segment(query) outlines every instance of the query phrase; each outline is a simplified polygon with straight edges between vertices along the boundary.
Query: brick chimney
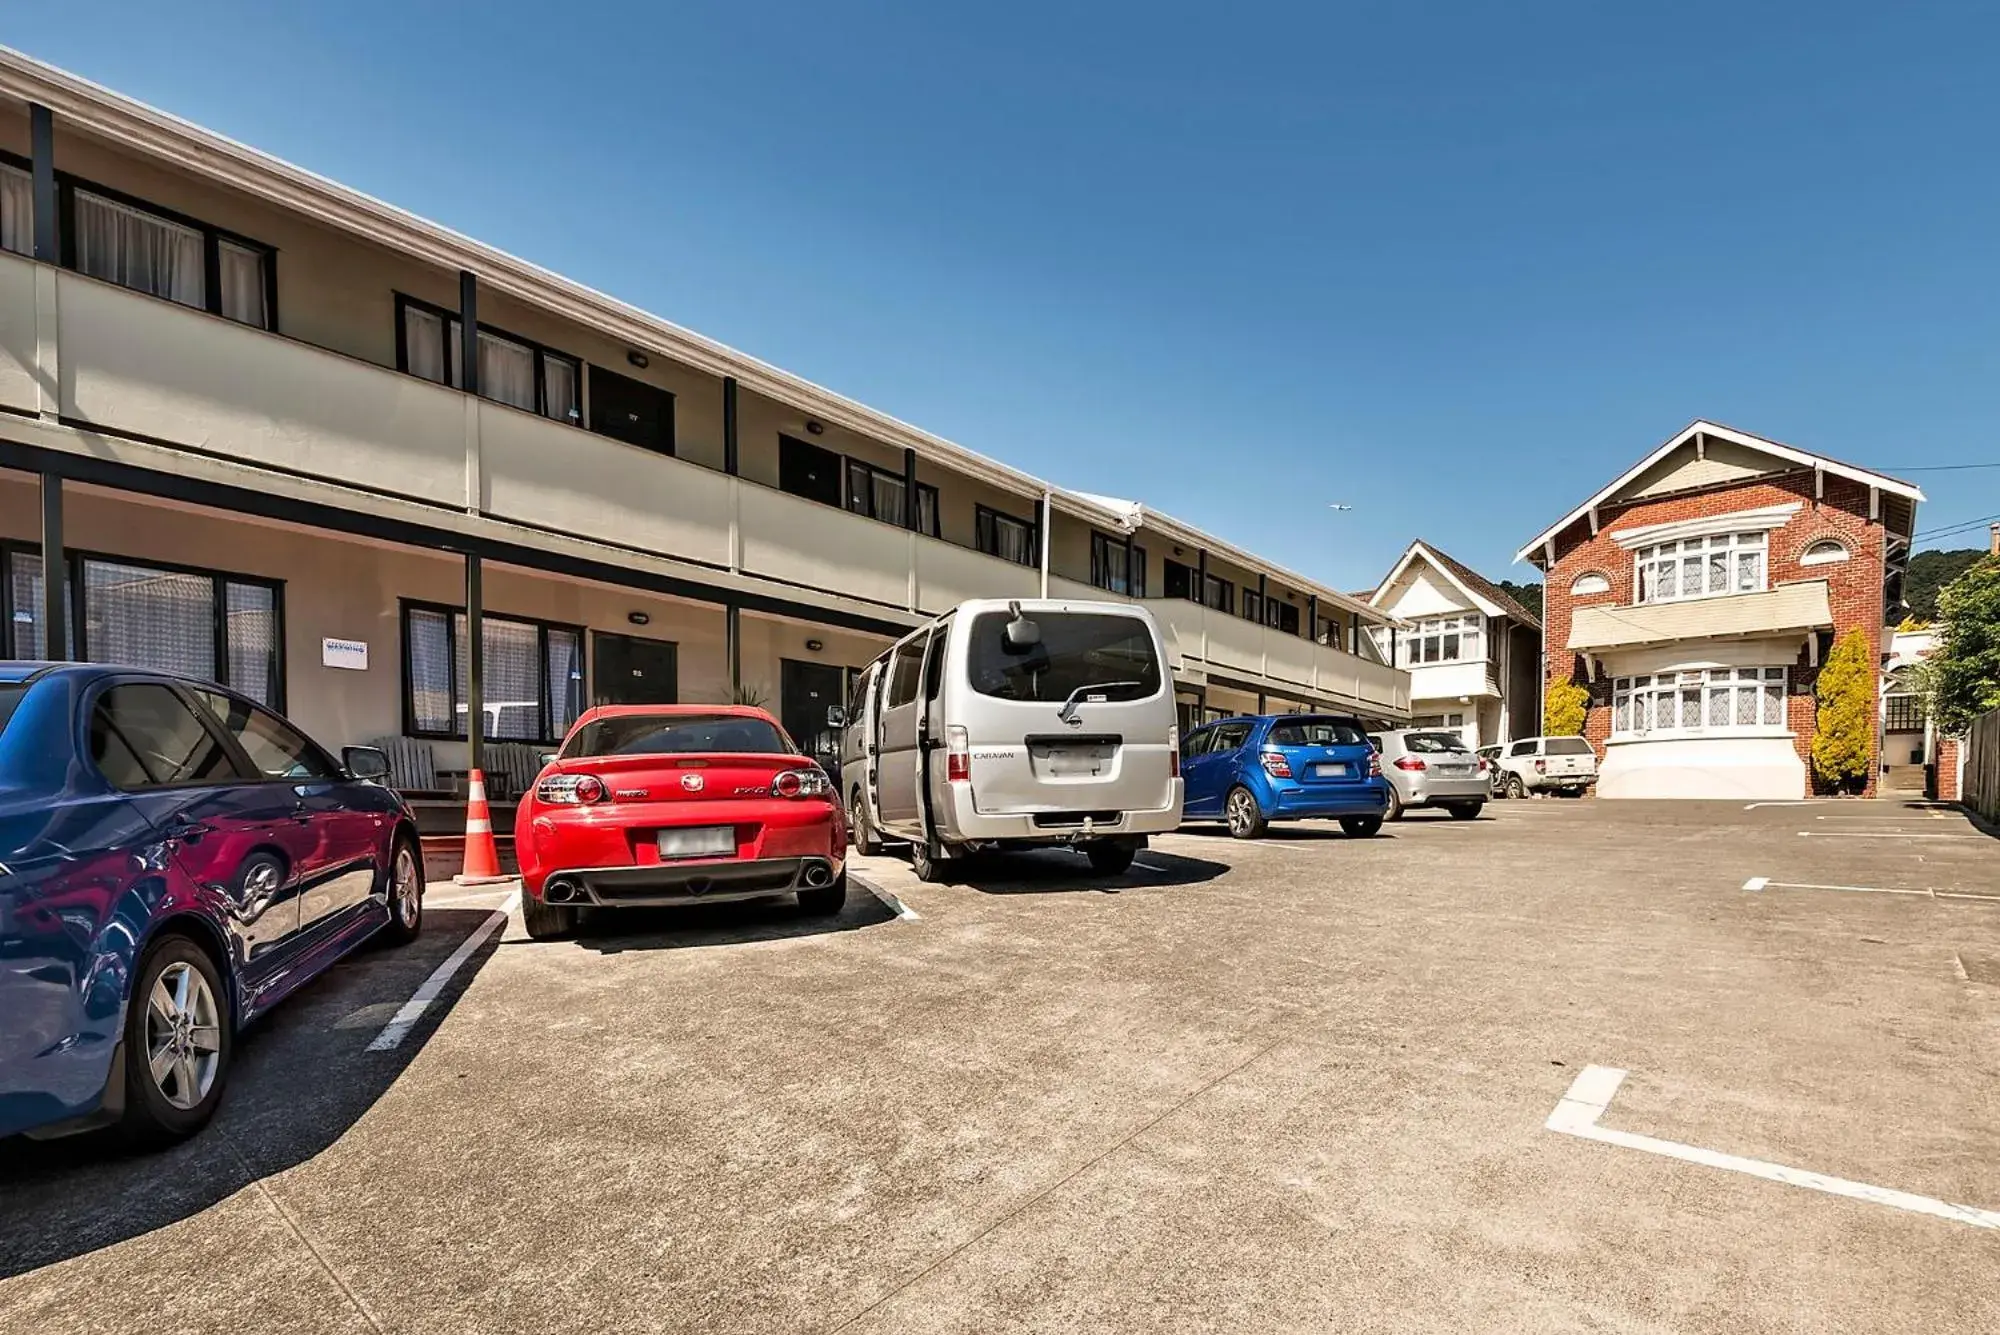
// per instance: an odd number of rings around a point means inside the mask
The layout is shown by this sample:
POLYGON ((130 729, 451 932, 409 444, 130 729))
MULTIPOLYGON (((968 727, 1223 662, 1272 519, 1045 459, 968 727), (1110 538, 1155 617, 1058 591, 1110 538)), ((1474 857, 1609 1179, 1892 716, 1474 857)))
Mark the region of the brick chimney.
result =
POLYGON ((1996 523, 1990 526, 1990 534, 1989 553, 2000 556, 2000 523, 1996 523))

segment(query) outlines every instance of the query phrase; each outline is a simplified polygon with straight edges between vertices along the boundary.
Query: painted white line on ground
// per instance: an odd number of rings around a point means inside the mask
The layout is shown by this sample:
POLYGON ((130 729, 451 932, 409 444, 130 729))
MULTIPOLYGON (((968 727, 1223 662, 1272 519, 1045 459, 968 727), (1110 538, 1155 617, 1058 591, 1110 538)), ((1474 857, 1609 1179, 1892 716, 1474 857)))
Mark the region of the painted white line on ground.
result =
POLYGON ((1797 800, 1793 801, 1760 801, 1747 804, 1743 810, 1752 810, 1764 807, 1786 807, 1810 805, 1813 803, 1809 800, 1797 800))
POLYGON ((1799 837, 1924 840, 1974 840, 1983 837, 1976 835, 1960 835, 1936 833, 1889 833, 1834 831, 1798 831, 1799 837))
POLYGON ((1154 863, 1135 856, 1133 863, 1135 867, 1155 873, 1164 875, 1172 873, 1170 868, 1160 866, 1154 863))
POLYGON ((1544 1125, 1550 1131, 1715 1168, 1988 1229, 2000 1229, 2000 1213, 1786 1166, 1601 1127, 1598 1123, 1626 1075, 1625 1070, 1592 1065, 1581 1071, 1544 1125))
POLYGON ((438 966, 369 1045, 367 1051, 388 1051, 397 1048, 457 971, 488 937, 505 925, 519 903, 519 892, 514 892, 443 962, 438 966))
POLYGON ((1788 889, 1895 895, 1914 897, 1992 902, 2000 903, 2000 894, 1940 890, 1932 888, 1907 888, 1863 886, 1816 883, 1790 883, 1776 881, 1766 877, 1753 877, 1741 887, 1747 891, 1759 891, 1767 889, 1788 889))
POLYGON ((875 897, 901 919, 907 921, 916 921, 921 919, 921 915, 900 900, 895 894, 864 878, 856 878, 875 897))

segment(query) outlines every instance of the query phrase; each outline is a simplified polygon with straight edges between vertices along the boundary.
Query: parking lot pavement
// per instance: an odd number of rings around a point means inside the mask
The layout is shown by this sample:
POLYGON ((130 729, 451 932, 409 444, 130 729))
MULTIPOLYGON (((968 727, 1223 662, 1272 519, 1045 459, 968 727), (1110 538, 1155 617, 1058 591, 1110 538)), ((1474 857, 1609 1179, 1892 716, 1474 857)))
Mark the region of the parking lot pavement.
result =
POLYGON ((483 942, 398 1049, 367 1051, 402 1002, 486 919, 486 906, 439 908, 419 946, 347 962, 246 1039, 230 1102, 205 1136, 167 1155, 129 1159, 90 1142, 0 1148, 0 1330, 772 1331, 1221 1330, 1975 1331, 2000 1328, 2000 1231, 1550 1130, 1545 1124, 1586 1065, 1626 1070, 1600 1124, 1647 1138, 1974 1207, 2000 1207, 2000 903, 1947 895, 2000 891, 2000 845, 1951 814, 1872 801, 1789 807, 1537 801, 1496 804, 1476 823, 1414 815, 1369 841, 1310 826, 1249 845, 1204 832, 1164 837, 1116 882, 1057 852, 990 860, 951 884, 921 884, 893 857, 862 860, 846 911, 827 924, 762 904, 596 923, 573 942, 527 943, 516 924, 483 942))

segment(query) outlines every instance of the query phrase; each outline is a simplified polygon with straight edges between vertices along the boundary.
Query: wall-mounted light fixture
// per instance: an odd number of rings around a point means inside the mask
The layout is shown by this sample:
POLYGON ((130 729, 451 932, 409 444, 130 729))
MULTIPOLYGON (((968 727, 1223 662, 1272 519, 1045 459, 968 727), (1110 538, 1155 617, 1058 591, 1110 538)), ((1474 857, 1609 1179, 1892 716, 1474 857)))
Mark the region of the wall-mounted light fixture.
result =
POLYGON ((808 433, 815 436, 823 434, 825 429, 823 424, 816 420, 809 419, 805 424, 805 428, 808 433))
POLYGON ((824 649, 824 644, 822 640, 815 638, 810 638, 805 641, 805 647, 808 652, 818 653, 824 649))
POLYGON ((645 353, 635 350, 630 350, 626 355, 629 363, 633 366, 639 368, 646 368, 649 364, 649 358, 645 353))
POLYGON ((642 611, 633 611, 628 613, 627 619, 630 624, 637 626, 645 626, 649 624, 651 619, 649 613, 642 611))

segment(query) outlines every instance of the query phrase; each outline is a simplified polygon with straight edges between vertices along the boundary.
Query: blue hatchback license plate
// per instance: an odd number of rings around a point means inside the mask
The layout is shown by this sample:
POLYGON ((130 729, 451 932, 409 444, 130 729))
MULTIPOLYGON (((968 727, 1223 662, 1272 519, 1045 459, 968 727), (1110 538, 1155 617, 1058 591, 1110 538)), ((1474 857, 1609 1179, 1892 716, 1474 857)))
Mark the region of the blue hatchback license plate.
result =
POLYGON ((1349 768, 1347 764, 1340 762, 1315 763, 1312 768, 1313 777, 1326 778, 1346 777, 1349 773, 1349 768))

